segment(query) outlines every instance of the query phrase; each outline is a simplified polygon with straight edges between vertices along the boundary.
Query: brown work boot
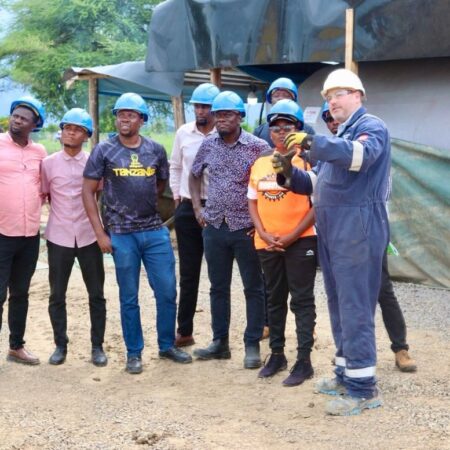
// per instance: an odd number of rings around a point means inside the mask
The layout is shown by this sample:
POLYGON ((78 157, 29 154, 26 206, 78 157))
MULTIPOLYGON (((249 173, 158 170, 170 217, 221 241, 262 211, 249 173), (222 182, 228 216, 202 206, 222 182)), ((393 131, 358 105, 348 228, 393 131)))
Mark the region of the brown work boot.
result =
POLYGON ((192 335, 188 336, 183 336, 179 334, 176 335, 175 346, 178 347, 184 347, 191 346, 195 344, 195 341, 192 335))
POLYGON ((415 360, 411 358, 407 350, 401 350, 395 353, 395 363, 399 370, 403 372, 414 372, 417 370, 417 366, 415 360))
POLYGON ((36 365, 40 364, 39 358, 34 355, 23 347, 19 349, 9 349, 7 357, 7 360, 24 364, 31 365, 36 365))

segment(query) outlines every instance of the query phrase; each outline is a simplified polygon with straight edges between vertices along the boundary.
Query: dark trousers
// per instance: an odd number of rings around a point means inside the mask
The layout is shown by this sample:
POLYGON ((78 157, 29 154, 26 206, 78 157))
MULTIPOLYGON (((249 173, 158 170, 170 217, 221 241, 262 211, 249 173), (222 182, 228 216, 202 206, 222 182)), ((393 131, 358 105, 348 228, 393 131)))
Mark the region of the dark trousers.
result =
POLYGON ((96 242, 88 246, 71 248, 57 245, 47 240, 49 271, 50 295, 48 308, 56 346, 66 347, 69 341, 67 334, 66 292, 73 265, 77 257, 81 270, 83 279, 88 292, 91 327, 91 340, 92 346, 102 346, 104 339, 106 316, 106 303, 103 290, 105 277, 102 253, 96 242))
POLYGON ((210 283, 211 283, 210 296, 213 338, 214 340, 228 337, 229 331, 231 307, 230 300, 230 290, 232 275, 233 261, 236 259, 243 284, 246 303, 247 326, 244 335, 244 343, 250 346, 257 345, 262 335, 264 324, 264 282, 258 256, 253 244, 253 238, 248 235, 249 228, 230 232, 227 223, 223 223, 218 230, 209 224, 203 231, 204 245, 210 283))
POLYGON ((406 326, 403 314, 395 294, 388 270, 388 262, 387 253, 386 251, 383 257, 382 267, 381 286, 378 300, 381 310, 384 324, 391 342, 391 347, 392 351, 397 352, 401 350, 409 350, 409 347, 406 341, 406 326))
POLYGON ((13 237, 5 236, 0 234, 0 331, 2 326, 2 322, 3 306, 6 300, 8 289, 9 293, 8 322, 10 331, 9 342, 11 349, 21 349, 25 343, 24 338, 28 308, 29 289, 31 280, 35 270, 39 253, 40 238, 39 234, 32 237, 13 237))
POLYGON ((270 347, 273 353, 282 353, 285 345, 285 330, 288 307, 288 297, 291 293, 290 308, 295 317, 297 340, 297 359, 309 358, 314 341, 313 334, 316 316, 314 290, 317 261, 317 242, 316 237, 308 237, 298 240, 288 247, 285 252, 272 252, 259 249, 258 253, 265 276, 268 298, 268 313, 270 332, 270 347))
POLYGON ((175 212, 174 216, 179 258, 179 270, 180 278, 179 285, 180 289, 177 322, 178 320, 178 333, 183 336, 191 336, 193 333, 193 321, 196 309, 202 259, 203 255, 203 245, 202 228, 196 220, 191 201, 185 200, 180 203, 175 212))

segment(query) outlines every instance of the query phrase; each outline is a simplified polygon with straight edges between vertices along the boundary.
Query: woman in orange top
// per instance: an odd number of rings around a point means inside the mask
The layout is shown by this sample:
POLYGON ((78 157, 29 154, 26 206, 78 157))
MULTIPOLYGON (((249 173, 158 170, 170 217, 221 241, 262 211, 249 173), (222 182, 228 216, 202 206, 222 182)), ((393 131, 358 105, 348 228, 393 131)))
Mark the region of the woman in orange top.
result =
MULTIPOLYGON (((272 151, 260 155, 252 167, 248 191, 249 210, 255 226, 255 244, 264 272, 267 289, 271 356, 258 374, 260 378, 270 377, 287 368, 287 360, 284 353, 285 339, 285 327, 288 308, 288 297, 291 293, 290 307, 295 316, 297 339, 297 359, 283 385, 288 386, 297 386, 312 377, 314 372, 310 359, 310 355, 314 341, 313 334, 316 319, 314 289, 317 261, 316 235, 314 227, 314 212, 310 197, 294 193, 278 186, 271 162, 272 151)), ((283 143, 285 137, 290 133, 303 128, 303 113, 298 104, 291 100, 281 100, 274 105, 267 117, 273 142, 276 150, 283 154, 288 153, 283 143)), ((309 165, 296 155, 292 160, 293 165, 303 170, 309 170, 309 165)))

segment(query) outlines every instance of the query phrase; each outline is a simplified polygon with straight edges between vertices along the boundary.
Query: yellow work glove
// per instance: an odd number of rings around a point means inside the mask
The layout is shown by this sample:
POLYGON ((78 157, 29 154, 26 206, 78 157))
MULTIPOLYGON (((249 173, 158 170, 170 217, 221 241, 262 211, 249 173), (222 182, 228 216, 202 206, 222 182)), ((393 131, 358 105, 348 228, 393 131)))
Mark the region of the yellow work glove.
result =
POLYGON ((294 132, 287 135, 284 141, 284 144, 289 151, 294 145, 298 145, 304 149, 309 149, 312 140, 312 136, 304 132, 294 132))
POLYGON ((295 149, 291 150, 291 151, 284 155, 276 151, 273 154, 271 161, 274 172, 277 174, 284 175, 285 180, 282 186, 289 187, 291 183, 292 169, 292 159, 295 155, 297 153, 295 149))

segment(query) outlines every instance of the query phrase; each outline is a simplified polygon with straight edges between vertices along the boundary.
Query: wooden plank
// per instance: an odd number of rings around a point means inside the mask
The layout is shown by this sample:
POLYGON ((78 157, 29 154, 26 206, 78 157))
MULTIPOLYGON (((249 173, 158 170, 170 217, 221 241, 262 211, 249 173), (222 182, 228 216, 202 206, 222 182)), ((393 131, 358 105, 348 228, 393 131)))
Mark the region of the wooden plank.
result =
POLYGON ((358 65, 353 59, 354 32, 354 10, 350 8, 351 9, 346 9, 346 22, 345 45, 345 68, 350 70, 357 74, 358 74, 358 65))
POLYGON ((97 78, 89 78, 88 82, 89 84, 88 96, 89 102, 89 112, 93 120, 94 130, 91 139, 90 138, 91 150, 99 141, 99 125, 98 102, 98 82, 97 78))
POLYGON ((221 68, 212 68, 214 69, 210 69, 210 77, 211 83, 215 84, 218 88, 221 88, 222 84, 221 75, 221 68))
POLYGON ((173 96, 171 98, 173 110, 174 120, 176 129, 177 129, 186 122, 185 121, 184 105, 182 96, 173 96))

